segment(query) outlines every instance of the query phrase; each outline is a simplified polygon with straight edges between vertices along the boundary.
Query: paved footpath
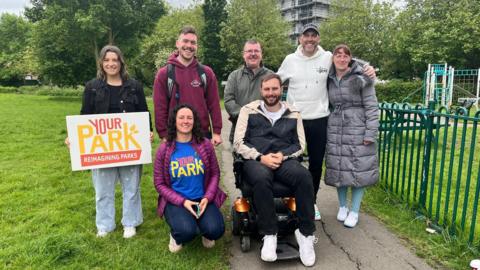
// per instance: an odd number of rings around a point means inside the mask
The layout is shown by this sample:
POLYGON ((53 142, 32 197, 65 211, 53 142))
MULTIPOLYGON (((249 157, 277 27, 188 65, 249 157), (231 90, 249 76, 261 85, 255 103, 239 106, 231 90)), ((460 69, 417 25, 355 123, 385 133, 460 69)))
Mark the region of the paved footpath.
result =
MULTIPOLYGON (((322 186, 319 192, 317 201, 322 215, 322 221, 316 221, 316 230, 315 234, 319 241, 315 244, 316 256, 316 263, 311 269, 354 269, 363 270, 372 269, 385 270, 432 269, 421 259, 414 255, 412 251, 402 245, 401 240, 387 230, 377 219, 362 212, 357 226, 353 229, 346 228, 336 220, 336 213, 338 209, 337 196, 334 188, 325 186, 322 181, 322 186)), ((230 263, 232 269, 246 269, 250 270, 263 269, 305 269, 300 260, 279 261, 270 264, 260 260, 260 242, 252 238, 251 250, 245 253, 241 251, 238 237, 234 236, 231 251, 230 263)), ((222 133, 223 143, 221 147, 223 168, 222 169, 222 176, 230 201, 233 202, 241 193, 235 188, 232 167, 232 148, 228 140, 231 125, 228 120, 228 115, 223 110, 223 128, 222 133)))

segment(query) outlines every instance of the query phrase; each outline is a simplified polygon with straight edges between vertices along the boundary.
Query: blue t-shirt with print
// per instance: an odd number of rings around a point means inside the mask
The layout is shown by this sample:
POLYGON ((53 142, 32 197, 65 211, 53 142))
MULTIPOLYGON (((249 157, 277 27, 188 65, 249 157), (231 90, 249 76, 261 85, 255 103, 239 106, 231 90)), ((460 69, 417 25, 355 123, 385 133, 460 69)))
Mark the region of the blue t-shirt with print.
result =
POLYGON ((192 146, 190 142, 184 143, 180 142, 176 142, 176 148, 174 153, 172 154, 170 162, 170 172, 173 191, 174 190, 189 200, 202 198, 204 195, 204 165, 199 155, 192 146))

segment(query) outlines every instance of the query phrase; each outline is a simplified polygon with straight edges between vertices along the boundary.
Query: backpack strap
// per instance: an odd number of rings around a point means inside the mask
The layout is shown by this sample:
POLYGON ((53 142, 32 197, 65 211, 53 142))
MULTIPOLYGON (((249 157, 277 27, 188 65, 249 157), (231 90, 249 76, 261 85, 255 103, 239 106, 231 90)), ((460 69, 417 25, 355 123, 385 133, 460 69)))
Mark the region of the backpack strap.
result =
POLYGON ((178 84, 177 84, 175 76, 175 67, 173 64, 169 63, 168 65, 167 63, 167 83, 168 91, 167 96, 169 101, 171 99, 174 86, 176 86, 177 90, 175 94, 176 101, 178 102, 179 98, 178 84))
MULTIPOLYGON (((168 95, 167 95, 169 100, 171 99, 174 87, 176 87, 175 95, 175 99, 178 104, 179 98, 180 100, 179 86, 176 80, 175 71, 175 65, 174 65, 170 63, 168 64, 167 65, 167 79, 168 95)), ((197 65, 197 72, 199 77, 200 77, 204 93, 205 98, 207 94, 207 78, 204 65, 203 65, 199 63, 197 65)))
POLYGON ((200 63, 198 63, 197 66, 197 72, 199 76, 201 79, 205 97, 206 97, 207 89, 207 77, 205 71, 205 66, 200 63))

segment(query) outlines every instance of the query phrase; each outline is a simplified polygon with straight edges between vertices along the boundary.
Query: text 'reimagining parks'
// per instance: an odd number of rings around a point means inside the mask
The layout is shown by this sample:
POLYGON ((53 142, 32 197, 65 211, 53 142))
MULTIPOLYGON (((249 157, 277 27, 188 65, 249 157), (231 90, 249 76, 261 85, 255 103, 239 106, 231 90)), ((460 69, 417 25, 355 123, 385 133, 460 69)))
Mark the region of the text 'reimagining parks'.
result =
POLYGON ((72 171, 100 168, 124 166, 131 165, 151 163, 151 150, 149 120, 148 112, 141 112, 137 113, 100 114, 90 115, 67 116, 67 129, 70 142, 70 151, 72 171))

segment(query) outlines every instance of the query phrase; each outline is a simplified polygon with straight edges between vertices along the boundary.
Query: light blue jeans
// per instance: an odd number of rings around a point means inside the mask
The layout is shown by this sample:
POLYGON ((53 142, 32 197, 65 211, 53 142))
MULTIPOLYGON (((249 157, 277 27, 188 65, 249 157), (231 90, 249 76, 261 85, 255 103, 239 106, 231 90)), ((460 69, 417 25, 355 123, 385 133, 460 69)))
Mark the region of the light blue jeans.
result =
POLYGON ((110 232, 114 230, 116 226, 115 221, 115 185, 118 180, 121 184, 123 196, 123 216, 121 222, 124 227, 135 227, 139 225, 143 222, 143 218, 141 202, 140 182, 142 171, 142 165, 134 165, 132 166, 117 167, 98 169, 92 169, 92 179, 95 190, 96 212, 96 222, 97 230, 102 231, 110 232))
MULTIPOLYGON (((350 210, 354 212, 359 213, 360 206, 365 189, 364 187, 354 188, 356 187, 351 187, 352 193, 351 207, 350 210)), ((338 190, 337 191, 339 202, 340 207, 348 207, 347 204, 347 195, 348 187, 340 187, 336 189, 338 190)))

